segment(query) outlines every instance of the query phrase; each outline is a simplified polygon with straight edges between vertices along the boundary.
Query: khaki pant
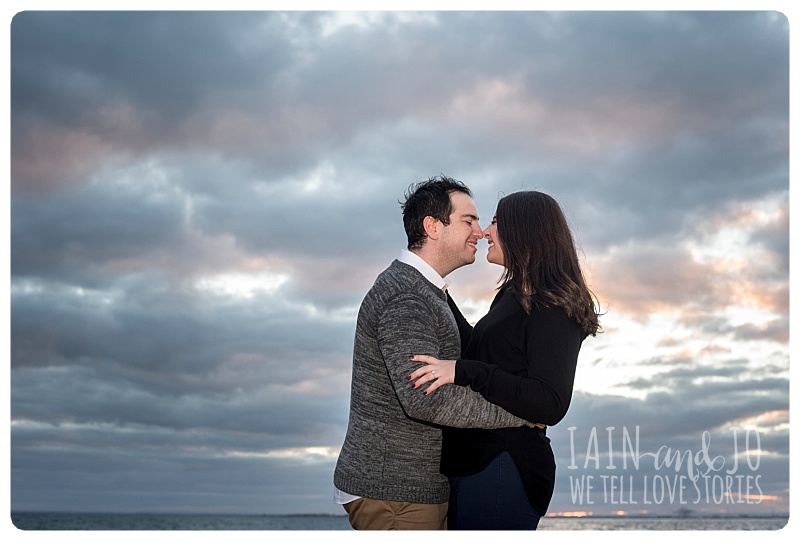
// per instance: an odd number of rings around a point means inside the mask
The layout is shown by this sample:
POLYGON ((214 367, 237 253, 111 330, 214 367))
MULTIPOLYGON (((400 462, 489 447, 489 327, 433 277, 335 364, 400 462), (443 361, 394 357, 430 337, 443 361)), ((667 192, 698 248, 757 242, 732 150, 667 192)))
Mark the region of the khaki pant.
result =
POLYGON ((356 530, 447 530, 447 520, 448 504, 422 504, 360 498, 343 506, 348 513, 351 526, 356 530))

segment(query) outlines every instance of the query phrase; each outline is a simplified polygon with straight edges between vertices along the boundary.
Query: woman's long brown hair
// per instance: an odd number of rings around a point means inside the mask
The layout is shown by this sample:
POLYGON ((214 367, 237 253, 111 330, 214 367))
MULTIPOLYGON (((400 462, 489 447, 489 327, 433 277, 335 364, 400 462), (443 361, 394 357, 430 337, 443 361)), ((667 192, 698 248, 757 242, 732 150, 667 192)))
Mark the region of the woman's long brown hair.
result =
POLYGON ((579 263, 573 237, 561 207, 551 196, 537 191, 520 191, 505 196, 498 203, 496 212, 497 234, 503 251, 505 271, 501 277, 501 287, 509 286, 527 313, 533 306, 544 307, 560 307, 590 335, 595 336, 600 329, 596 298, 587 286, 579 263))

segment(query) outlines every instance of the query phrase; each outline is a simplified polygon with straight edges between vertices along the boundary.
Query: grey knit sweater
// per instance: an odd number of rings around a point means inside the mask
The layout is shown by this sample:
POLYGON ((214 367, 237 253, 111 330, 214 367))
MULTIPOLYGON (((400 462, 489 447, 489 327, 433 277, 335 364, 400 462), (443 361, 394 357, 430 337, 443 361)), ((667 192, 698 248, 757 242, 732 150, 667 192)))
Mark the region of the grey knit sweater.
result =
POLYGON ((357 321, 354 349, 349 423, 344 443, 334 473, 334 486, 347 493, 367 498, 420 503, 442 503, 448 500, 449 490, 447 478, 440 474, 441 426, 468 428, 501 428, 523 425, 525 421, 488 402, 479 394, 466 387, 446 385, 425 397, 423 387, 414 390, 408 376, 421 364, 408 360, 411 354, 427 354, 443 359, 457 359, 461 351, 459 333, 444 292, 438 289, 411 266, 396 260, 379 276, 362 302, 357 321))

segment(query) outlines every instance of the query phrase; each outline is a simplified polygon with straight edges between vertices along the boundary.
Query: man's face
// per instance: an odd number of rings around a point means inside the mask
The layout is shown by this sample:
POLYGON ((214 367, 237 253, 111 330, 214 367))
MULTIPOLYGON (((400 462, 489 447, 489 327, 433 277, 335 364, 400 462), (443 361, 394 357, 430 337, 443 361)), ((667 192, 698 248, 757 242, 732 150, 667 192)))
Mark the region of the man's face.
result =
POLYGON ((451 271, 474 262, 477 249, 477 241, 483 237, 483 233, 479 223, 476 207, 472 198, 462 192, 451 192, 450 198, 453 209, 450 219, 450 224, 445 226, 442 233, 440 246, 441 254, 448 262, 452 268, 451 271))

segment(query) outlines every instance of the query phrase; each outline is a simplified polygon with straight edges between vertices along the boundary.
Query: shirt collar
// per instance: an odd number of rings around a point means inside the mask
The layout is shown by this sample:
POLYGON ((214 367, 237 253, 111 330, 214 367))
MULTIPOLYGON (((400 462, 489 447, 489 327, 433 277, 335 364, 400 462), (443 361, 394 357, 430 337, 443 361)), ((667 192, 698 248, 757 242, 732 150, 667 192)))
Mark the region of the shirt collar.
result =
POLYGON ((442 277, 424 260, 416 254, 408 250, 403 249, 400 253, 398 260, 415 268, 430 282, 439 289, 446 291, 450 284, 448 280, 442 277))

